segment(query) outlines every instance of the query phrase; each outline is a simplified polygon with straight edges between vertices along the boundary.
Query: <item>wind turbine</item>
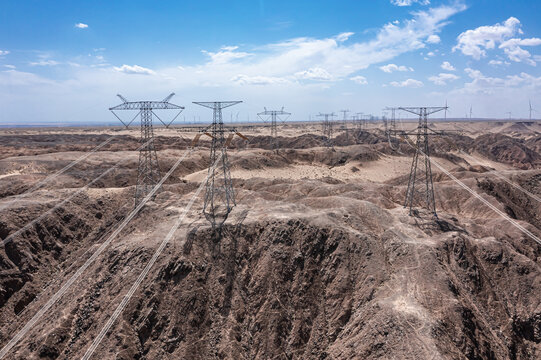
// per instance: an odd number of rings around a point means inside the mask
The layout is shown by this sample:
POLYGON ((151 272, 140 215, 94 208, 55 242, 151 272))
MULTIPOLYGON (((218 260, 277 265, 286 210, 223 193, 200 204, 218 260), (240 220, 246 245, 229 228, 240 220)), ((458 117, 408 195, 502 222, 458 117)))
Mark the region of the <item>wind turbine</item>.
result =
POLYGON ((471 121, 472 118, 472 105, 470 105, 470 110, 469 115, 471 121))
POLYGON ((533 112, 537 112, 538 111, 532 108, 531 100, 529 100, 529 119, 531 122, 532 118, 532 114, 533 112))

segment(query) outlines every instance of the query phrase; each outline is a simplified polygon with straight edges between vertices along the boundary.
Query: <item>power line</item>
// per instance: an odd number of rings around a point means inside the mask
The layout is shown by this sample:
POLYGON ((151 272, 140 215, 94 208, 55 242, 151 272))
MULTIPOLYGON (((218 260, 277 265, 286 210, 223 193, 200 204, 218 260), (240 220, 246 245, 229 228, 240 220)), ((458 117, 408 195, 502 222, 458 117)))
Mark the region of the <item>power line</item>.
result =
POLYGON ((93 154, 113 140, 117 136, 112 136, 107 139, 83 155, 64 167, 53 174, 40 181, 24 192, 24 193, 17 195, 17 198, 11 200, 6 203, 0 205, 0 210, 4 209, 13 203, 27 196, 33 192, 40 188, 47 183, 53 180, 73 167, 93 154))
POLYGON ((166 174, 141 201, 106 240, 100 246, 92 255, 68 280, 40 309, 25 325, 0 351, 0 359, 4 358, 7 353, 26 335, 28 331, 32 329, 37 322, 67 291, 81 275, 97 258, 114 239, 135 216, 141 209, 154 195, 163 184, 171 175, 185 158, 193 150, 189 150, 181 157, 177 161, 166 174))
MULTIPOLYGON (((65 204, 76 196, 81 193, 100 180, 119 167, 121 163, 125 162, 127 160, 123 159, 118 161, 115 165, 107 170, 87 184, 76 191, 48 210, 40 215, 36 218, 31 221, 15 232, 11 234, 1 241, 1 246, 4 246, 10 242, 15 238, 22 233, 27 230, 38 222, 42 220, 48 215, 60 207, 65 204)), ((136 151, 147 145, 143 144, 136 151)), ((152 139, 148 141, 154 141, 152 139)))
POLYGON ((81 360, 89 360, 118 317, 125 308, 133 295, 138 288, 165 248, 172 238, 174 234, 183 222, 188 212, 192 206, 212 172, 211 169, 216 167, 220 160, 221 156, 220 154, 218 158, 209 169, 207 176, 201 183, 179 217, 149 261, 139 275, 137 279, 115 310, 91 345, 87 350, 81 360))

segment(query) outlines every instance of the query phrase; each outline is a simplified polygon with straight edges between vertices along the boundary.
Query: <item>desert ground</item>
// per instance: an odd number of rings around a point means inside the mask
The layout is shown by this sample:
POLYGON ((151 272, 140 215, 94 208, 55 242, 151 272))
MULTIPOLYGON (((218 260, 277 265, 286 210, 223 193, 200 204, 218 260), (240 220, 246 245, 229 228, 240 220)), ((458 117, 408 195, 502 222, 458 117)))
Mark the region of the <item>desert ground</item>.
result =
MULTIPOLYGON (((531 237, 541 238, 541 123, 520 121, 432 121, 429 126, 448 135, 430 137, 430 155, 454 178, 432 165, 438 219, 419 206, 411 217, 404 203, 414 149, 405 140, 392 149, 381 123, 369 123, 363 130, 350 123, 347 134, 338 122, 334 128, 333 148, 326 147, 320 123, 279 123, 276 151, 267 124, 235 124, 248 141, 236 137, 228 151, 237 204, 220 231, 213 230, 202 213, 204 192, 197 193, 209 166, 209 140, 203 138, 193 150, 189 147, 198 129, 197 125, 155 129, 157 154, 162 177, 180 157, 186 156, 157 194, 108 244, 107 240, 132 210, 138 163, 139 128, 3 128, 0 135, 0 349, 9 346, 5 359, 80 359, 104 328, 179 218, 183 220, 95 349, 93 359, 541 359, 541 244, 531 237), (35 186, 109 138, 113 140, 42 186, 35 186), (477 194, 469 193, 459 182, 477 194)), ((415 121, 400 121, 399 128, 415 129, 415 121)))

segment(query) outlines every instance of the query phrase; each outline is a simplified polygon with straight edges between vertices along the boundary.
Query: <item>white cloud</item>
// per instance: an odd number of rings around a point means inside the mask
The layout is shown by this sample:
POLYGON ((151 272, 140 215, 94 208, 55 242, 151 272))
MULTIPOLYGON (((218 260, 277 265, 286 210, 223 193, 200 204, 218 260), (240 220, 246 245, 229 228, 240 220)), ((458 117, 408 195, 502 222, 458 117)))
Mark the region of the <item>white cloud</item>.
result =
POLYGON ((380 67, 381 70, 387 73, 391 73, 395 71, 405 72, 409 71, 413 71, 413 69, 405 66, 400 66, 391 63, 380 67))
POLYGON ((236 59, 240 59, 253 55, 246 52, 237 52, 238 46, 224 46, 217 52, 210 52, 205 50, 201 51, 206 54, 211 58, 211 62, 215 64, 224 64, 236 59))
POLYGON ((329 73, 329 72, 322 68, 316 67, 315 68, 311 68, 307 70, 298 72, 294 74, 298 79, 312 80, 327 81, 332 80, 332 76, 329 73))
POLYGON ((32 62, 28 63, 32 66, 55 66, 60 64, 60 63, 54 60, 49 60, 43 59, 35 62, 32 62))
POLYGON ((450 71, 455 71, 456 69, 455 67, 451 65, 448 61, 444 61, 441 65, 441 67, 443 70, 450 71))
POLYGON ((390 83, 391 86, 398 87, 418 88, 424 86, 423 82, 413 79, 408 79, 406 80, 401 82, 397 82, 395 81, 390 83))
POLYGON ((537 38, 520 39, 515 38, 504 41, 502 44, 500 44, 499 48, 504 50, 505 53, 511 61, 518 62, 524 62, 533 66, 537 65, 535 61, 531 59, 531 55, 528 51, 521 48, 520 46, 537 46, 541 45, 541 39, 537 38))
POLYGON ((427 56, 430 57, 434 57, 435 55, 435 53, 434 52, 431 52, 427 53, 427 56))
POLYGON ((487 56, 486 50, 494 49, 499 43, 499 48, 504 50, 505 53, 511 61, 522 62, 535 66, 535 62, 528 51, 520 47, 523 46, 537 46, 541 45, 541 39, 537 38, 530 38, 524 39, 516 38, 517 35, 523 34, 520 21, 516 17, 511 17, 503 23, 496 24, 491 26, 483 26, 461 33, 458 37, 458 44, 453 48, 453 52, 459 50, 465 55, 470 56, 477 60, 487 56))
POLYGON ((510 63, 506 61, 496 60, 490 60, 489 63, 489 65, 496 66, 505 66, 510 65, 510 63))
POLYGON ((410 6, 415 3, 418 3, 422 5, 426 5, 430 4, 430 0, 391 0, 391 2, 393 5, 400 6, 410 6))
POLYGON ((479 70, 475 70, 470 68, 466 68, 465 71, 472 80, 470 83, 466 83, 464 87, 461 91, 467 93, 473 93, 492 94, 498 92, 507 91, 512 88, 533 88, 537 89, 541 88, 541 77, 535 77, 523 72, 518 75, 509 75, 504 78, 489 77, 482 74, 479 70))
POLYGON ((350 80, 351 80, 357 83, 357 84, 364 85, 368 84, 367 79, 363 76, 362 76, 358 75, 360 76, 355 76, 350 78, 350 80))
POLYGON ((0 56, 2 56, 6 55, 10 53, 10 51, 6 50, 0 50, 0 56))
POLYGON ((15 69, 16 67, 16 66, 8 64, 4 65, 4 67, 11 69, 15 69))
MULTIPOLYGON (((9 82, 20 81, 20 87, 0 87, 0 99, 12 109, 4 118, 23 122, 28 119, 38 118, 42 121, 55 121, 58 117, 58 108, 61 103, 78 104, 63 108, 63 118, 75 121, 93 121, 111 104, 109 98, 112 88, 132 98, 164 98, 172 89, 189 94, 191 99, 207 99, 210 93, 213 98, 232 98, 245 100, 243 107, 249 108, 271 97, 278 103, 291 104, 291 111, 300 114, 318 103, 337 101, 345 86, 355 86, 356 77, 365 68, 392 63, 397 56, 424 48, 428 36, 440 32, 449 22, 451 16, 463 10, 464 5, 452 5, 427 8, 402 18, 398 24, 385 23, 371 35, 367 34, 360 40, 337 33, 324 38, 302 37, 256 47, 240 47, 206 48, 204 60, 196 65, 183 65, 184 71, 175 66, 146 69, 139 65, 118 63, 114 65, 101 66, 95 56, 101 53, 92 52, 92 57, 67 58, 57 72, 45 74, 41 76, 28 74, 8 74, 0 70, 0 83, 4 84, 4 78, 9 78, 9 82), (319 78, 331 78, 326 82, 305 80, 301 77, 313 77, 319 73, 316 69, 324 69, 326 73, 320 72, 319 78), (33 95, 33 106, 26 106, 29 94, 33 95), (67 60, 79 63, 81 67, 68 66, 67 60), (154 76, 128 76, 126 74, 149 74, 154 76), (82 105, 92 110, 80 112, 82 105), (334 91, 326 91, 331 85, 334 91)), ((376 98, 368 88, 358 85, 356 91, 366 91, 373 112, 385 105, 384 99, 376 98)), ((174 63, 174 59, 164 59, 164 63, 174 63)), ((410 96, 409 92, 403 92, 404 97, 410 96)), ((46 61, 54 58, 37 58, 46 61)))
POLYGON ((432 76, 428 79, 435 84, 440 86, 447 85, 447 82, 453 81, 459 79, 458 75, 447 73, 441 73, 436 76, 432 76))
POLYGON ((285 84, 291 82, 287 79, 275 77, 255 76, 249 76, 241 74, 235 76, 230 80, 239 85, 264 85, 285 84))
POLYGON ((83 23, 78 23, 74 25, 76 26, 75 27, 80 29, 84 29, 88 28, 88 25, 83 23))
POLYGON ((349 39, 355 33, 351 32, 345 32, 336 36, 336 40, 340 42, 343 42, 349 39))
POLYGON ((428 37, 426 41, 430 44, 435 44, 440 43, 441 39, 438 35, 433 34, 428 37))
POLYGON ((142 67, 138 65, 134 65, 132 66, 124 64, 120 67, 112 67, 115 71, 127 74, 149 75, 154 75, 157 73, 156 72, 150 69, 142 67))

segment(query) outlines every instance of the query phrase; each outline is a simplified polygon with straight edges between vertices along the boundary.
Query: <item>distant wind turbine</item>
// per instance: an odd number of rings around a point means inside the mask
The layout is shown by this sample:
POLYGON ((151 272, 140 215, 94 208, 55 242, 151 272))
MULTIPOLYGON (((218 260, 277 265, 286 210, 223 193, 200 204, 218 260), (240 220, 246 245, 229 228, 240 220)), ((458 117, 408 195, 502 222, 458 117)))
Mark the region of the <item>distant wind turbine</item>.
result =
POLYGON ((529 100, 529 119, 531 122, 532 118, 532 114, 533 112, 537 112, 538 111, 532 108, 531 100, 529 100))

